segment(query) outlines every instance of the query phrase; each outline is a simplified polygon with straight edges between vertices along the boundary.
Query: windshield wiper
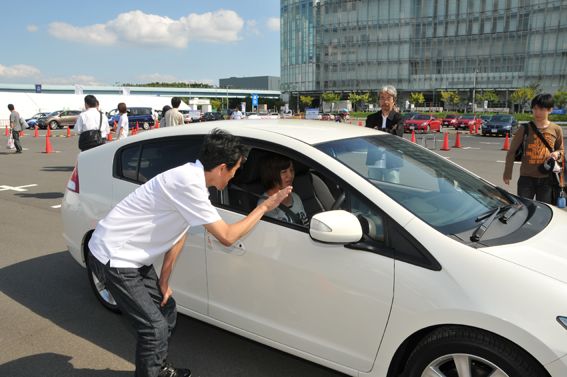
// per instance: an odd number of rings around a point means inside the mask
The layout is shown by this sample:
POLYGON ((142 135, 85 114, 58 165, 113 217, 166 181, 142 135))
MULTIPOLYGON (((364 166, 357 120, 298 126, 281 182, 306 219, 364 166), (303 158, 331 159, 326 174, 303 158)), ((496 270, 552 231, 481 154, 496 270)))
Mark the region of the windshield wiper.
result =
MULTIPOLYGON (((470 237, 470 241, 477 242, 479 241, 496 218, 496 217, 501 211, 503 207, 499 207, 495 208, 491 213, 489 212, 487 217, 473 233, 470 237)), ((486 217, 484 216, 478 216, 477 221, 486 217)))

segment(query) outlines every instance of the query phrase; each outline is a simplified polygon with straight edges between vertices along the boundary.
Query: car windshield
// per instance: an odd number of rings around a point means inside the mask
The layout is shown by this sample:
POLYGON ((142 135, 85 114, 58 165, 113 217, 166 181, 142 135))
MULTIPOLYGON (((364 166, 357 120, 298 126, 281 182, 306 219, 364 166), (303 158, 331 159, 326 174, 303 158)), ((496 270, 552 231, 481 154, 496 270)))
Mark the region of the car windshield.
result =
POLYGON ((62 112, 60 111, 55 111, 48 114, 49 117, 53 116, 57 116, 62 112))
POLYGON ((474 119, 475 116, 473 115, 463 115, 459 118, 464 119, 474 119))
POLYGON ((453 119, 457 117, 456 115, 450 114, 451 115, 447 115, 446 118, 447 119, 453 119))
POLYGON ((430 117, 431 116, 420 114, 416 115, 411 119, 414 120, 428 120, 430 117))
POLYGON ((393 135, 378 135, 346 139, 319 144, 317 148, 336 159, 363 177, 418 217, 439 231, 445 234, 454 234, 469 230, 478 226, 477 218, 491 210, 511 204, 511 200, 497 188, 441 157, 421 147, 393 135), (395 183, 376 178, 375 168, 390 168, 399 169, 399 182, 395 183))
POLYGON ((510 122, 512 118, 510 115, 494 115, 491 119, 492 122, 510 122))

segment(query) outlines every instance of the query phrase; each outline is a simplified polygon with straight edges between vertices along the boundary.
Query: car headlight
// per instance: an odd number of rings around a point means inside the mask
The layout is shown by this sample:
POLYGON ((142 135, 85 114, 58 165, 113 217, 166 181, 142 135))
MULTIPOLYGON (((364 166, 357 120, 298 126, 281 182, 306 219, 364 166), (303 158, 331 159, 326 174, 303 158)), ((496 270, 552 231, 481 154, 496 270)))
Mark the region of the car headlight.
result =
POLYGON ((559 316, 558 315, 557 320, 565 329, 567 329, 567 317, 565 316, 559 316))
POLYGON ((511 126, 509 125, 505 126, 504 125, 504 129, 510 130, 511 128, 511 126))

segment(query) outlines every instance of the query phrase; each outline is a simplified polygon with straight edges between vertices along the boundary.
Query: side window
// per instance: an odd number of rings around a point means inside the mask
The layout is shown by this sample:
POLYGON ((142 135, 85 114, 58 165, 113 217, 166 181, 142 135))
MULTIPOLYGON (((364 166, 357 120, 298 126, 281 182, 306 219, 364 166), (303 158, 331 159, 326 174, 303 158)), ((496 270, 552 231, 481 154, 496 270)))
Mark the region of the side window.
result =
POLYGON ((151 115, 151 109, 149 108, 142 108, 140 112, 140 114, 147 115, 151 115))
POLYGON ((170 169, 196 160, 202 143, 202 136, 195 137, 184 137, 161 139, 133 144, 124 148, 120 149, 115 160, 115 176, 120 179, 131 181, 138 183, 144 183, 158 174, 170 169))

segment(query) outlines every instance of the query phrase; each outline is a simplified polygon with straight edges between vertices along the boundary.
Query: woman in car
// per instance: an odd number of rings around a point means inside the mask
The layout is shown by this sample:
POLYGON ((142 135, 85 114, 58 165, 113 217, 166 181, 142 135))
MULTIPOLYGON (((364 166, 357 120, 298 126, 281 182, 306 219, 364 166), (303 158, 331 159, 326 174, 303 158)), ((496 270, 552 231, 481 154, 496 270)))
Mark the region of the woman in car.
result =
MULTIPOLYGON (((293 163, 289 158, 279 155, 273 155, 262 162, 260 169, 260 175, 262 184, 266 190, 263 196, 267 198, 275 192, 277 192, 283 187, 291 186, 295 177, 295 172, 293 163)), ((282 221, 306 226, 309 221, 300 197, 296 193, 292 192, 281 203, 279 206, 264 215, 282 221)), ((265 199, 263 198, 258 201, 258 204, 262 203, 265 199)))

